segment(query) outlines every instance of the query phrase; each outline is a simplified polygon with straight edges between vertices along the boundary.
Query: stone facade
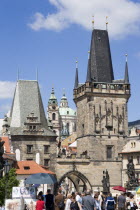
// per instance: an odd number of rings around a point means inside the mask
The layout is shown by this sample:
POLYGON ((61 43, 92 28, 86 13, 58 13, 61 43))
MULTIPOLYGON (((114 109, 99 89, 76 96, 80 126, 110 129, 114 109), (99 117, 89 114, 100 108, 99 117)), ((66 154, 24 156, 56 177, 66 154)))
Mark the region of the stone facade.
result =
POLYGON ((16 136, 12 135, 11 137, 14 150, 15 152, 18 148, 20 151, 20 160, 24 160, 22 161, 28 160, 32 160, 36 162, 37 162, 36 156, 38 152, 39 154, 39 164, 41 164, 49 167, 51 169, 49 170, 55 171, 56 152, 56 138, 53 137, 49 138, 51 137, 34 136, 16 136), (32 146, 32 147, 31 151, 28 150, 28 146, 32 146), (45 146, 47 147, 47 151, 45 151, 45 146))
POLYGON ((11 110, 10 119, 10 126, 9 130, 11 137, 11 142, 13 146, 14 151, 18 160, 33 160, 40 164, 50 167, 51 170, 55 171, 56 152, 57 148, 56 147, 56 135, 53 131, 49 129, 47 121, 44 110, 38 83, 37 81, 33 81, 19 80, 17 83, 15 93, 11 110))

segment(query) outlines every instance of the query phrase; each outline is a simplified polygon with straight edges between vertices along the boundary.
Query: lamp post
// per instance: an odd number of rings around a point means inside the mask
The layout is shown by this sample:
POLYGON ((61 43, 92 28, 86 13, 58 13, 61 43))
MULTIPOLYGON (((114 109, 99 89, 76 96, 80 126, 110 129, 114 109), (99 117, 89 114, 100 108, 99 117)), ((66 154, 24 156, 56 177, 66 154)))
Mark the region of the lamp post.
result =
POLYGON ((6 203, 7 195, 7 185, 8 179, 8 175, 10 168, 10 163, 9 165, 8 160, 6 160, 4 166, 4 171, 6 179, 5 188, 5 201, 6 203))

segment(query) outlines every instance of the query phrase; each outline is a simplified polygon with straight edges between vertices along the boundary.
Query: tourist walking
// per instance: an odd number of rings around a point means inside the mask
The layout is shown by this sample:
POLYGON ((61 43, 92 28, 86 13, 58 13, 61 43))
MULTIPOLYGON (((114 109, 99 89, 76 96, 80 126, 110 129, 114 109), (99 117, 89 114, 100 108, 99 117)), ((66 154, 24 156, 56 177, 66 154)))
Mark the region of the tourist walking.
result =
POLYGON ((95 199, 95 203, 96 207, 95 205, 96 209, 97 210, 101 210, 100 200, 99 202, 98 198, 98 194, 95 194, 94 199, 95 199))
POLYGON ((86 195, 85 197, 82 197, 82 202, 83 210, 94 210, 92 209, 96 208, 95 200, 94 199, 91 195, 91 191, 89 190, 87 190, 86 195))
POLYGON ((65 206, 65 210, 70 210, 71 199, 72 195, 70 193, 69 195, 68 193, 66 202, 65 206))
POLYGON ((48 188, 47 193, 45 196, 45 199, 46 203, 45 201, 46 210, 54 210, 54 196, 55 195, 51 194, 51 190, 49 189, 48 188))
POLYGON ((36 210, 41 210, 45 209, 45 202, 43 201, 41 196, 38 196, 38 199, 36 203, 36 210))
POLYGON ((106 201, 106 210, 114 210, 115 208, 115 202, 114 198, 113 198, 111 193, 109 193, 107 198, 106 201))
POLYGON ((134 210, 138 209, 138 208, 135 201, 134 196, 135 195, 130 195, 130 210, 134 210))
POLYGON ((106 200, 107 196, 103 194, 102 193, 102 198, 101 209, 104 210, 106 209, 106 200))
POLYGON ((55 210, 64 210, 65 206, 64 201, 64 196, 62 195, 62 191, 60 190, 59 189, 58 194, 55 198, 55 210))
POLYGON ((80 208, 80 210, 82 210, 82 200, 81 193, 77 192, 76 193, 76 201, 77 201, 80 208))
POLYGON ((126 204, 126 198, 124 193, 121 193, 121 195, 119 195, 117 200, 118 204, 118 210, 125 210, 126 204))
POLYGON ((81 210, 79 204, 76 200, 76 197, 72 197, 71 199, 70 210, 81 210))

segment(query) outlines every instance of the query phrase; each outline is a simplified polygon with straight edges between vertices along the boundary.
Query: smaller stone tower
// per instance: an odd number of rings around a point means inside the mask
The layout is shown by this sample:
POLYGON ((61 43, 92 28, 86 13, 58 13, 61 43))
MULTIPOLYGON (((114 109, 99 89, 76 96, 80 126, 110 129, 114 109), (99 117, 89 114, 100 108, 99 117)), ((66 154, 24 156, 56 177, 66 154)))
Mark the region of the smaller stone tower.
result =
POLYGON ((50 98, 48 102, 48 120, 50 120, 53 126, 53 130, 56 134, 58 136, 57 139, 59 142, 60 132, 60 121, 59 108, 56 96, 55 95, 54 88, 52 88, 52 90, 50 98))

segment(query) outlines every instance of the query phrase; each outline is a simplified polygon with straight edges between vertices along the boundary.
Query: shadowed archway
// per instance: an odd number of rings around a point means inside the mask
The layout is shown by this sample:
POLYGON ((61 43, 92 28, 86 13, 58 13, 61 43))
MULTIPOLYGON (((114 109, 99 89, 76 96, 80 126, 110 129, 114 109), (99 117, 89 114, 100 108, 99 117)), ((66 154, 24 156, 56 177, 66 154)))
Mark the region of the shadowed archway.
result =
POLYGON ((64 186, 66 193, 71 192, 74 187, 76 191, 80 191, 82 192, 87 189, 92 189, 91 183, 89 181, 85 175, 84 175, 80 172, 76 170, 72 170, 74 171, 69 171, 60 178, 58 182, 58 187, 64 185, 64 186))

